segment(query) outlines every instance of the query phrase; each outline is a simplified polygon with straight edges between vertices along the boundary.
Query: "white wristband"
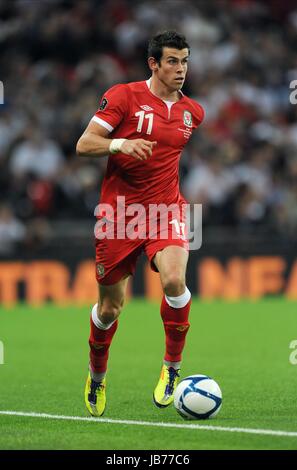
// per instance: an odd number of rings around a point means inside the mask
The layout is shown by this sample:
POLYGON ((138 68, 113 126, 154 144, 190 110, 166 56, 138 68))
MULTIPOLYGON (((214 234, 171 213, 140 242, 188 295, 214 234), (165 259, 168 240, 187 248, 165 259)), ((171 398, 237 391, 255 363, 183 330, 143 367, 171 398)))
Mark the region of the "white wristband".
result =
POLYGON ((119 139, 113 139, 110 144, 109 149, 109 150, 111 154, 115 154, 119 152, 123 143, 128 139, 121 138, 119 139))

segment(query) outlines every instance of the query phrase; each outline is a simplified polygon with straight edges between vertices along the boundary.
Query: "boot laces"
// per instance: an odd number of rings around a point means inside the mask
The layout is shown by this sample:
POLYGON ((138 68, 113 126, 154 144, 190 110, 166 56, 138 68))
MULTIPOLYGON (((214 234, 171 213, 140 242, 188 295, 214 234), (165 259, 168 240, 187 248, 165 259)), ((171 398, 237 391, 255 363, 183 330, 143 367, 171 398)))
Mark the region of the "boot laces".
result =
POLYGON ((166 386, 165 393, 165 395, 172 395, 172 394, 174 390, 174 386, 176 378, 179 377, 179 374, 177 370, 172 367, 169 367, 168 371, 169 377, 169 382, 166 386))

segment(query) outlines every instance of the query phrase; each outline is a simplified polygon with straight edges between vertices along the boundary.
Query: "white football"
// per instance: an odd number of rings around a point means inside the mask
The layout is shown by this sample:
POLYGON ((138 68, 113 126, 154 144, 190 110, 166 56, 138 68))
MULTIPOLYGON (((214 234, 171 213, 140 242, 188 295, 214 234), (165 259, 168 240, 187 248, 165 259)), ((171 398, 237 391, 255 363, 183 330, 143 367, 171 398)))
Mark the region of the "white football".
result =
POLYGON ((174 393, 174 405, 179 414, 184 418, 193 420, 196 419, 204 419, 216 417, 221 407, 222 401, 222 393, 220 388, 216 381, 205 375, 198 374, 189 376, 181 380, 174 393))

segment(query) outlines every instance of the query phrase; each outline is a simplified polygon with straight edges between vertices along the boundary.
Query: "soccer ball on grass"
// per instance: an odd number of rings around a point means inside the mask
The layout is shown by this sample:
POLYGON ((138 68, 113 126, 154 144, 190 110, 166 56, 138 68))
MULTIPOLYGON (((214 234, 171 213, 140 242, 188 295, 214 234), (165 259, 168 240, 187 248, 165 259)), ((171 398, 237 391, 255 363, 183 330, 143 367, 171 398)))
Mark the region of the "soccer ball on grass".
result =
POLYGON ((178 384, 174 394, 174 405, 179 414, 184 418, 193 420, 196 419, 204 419, 216 417, 221 407, 222 401, 222 393, 218 384, 214 380, 207 376, 198 374, 199 375, 192 375, 185 378, 178 384))

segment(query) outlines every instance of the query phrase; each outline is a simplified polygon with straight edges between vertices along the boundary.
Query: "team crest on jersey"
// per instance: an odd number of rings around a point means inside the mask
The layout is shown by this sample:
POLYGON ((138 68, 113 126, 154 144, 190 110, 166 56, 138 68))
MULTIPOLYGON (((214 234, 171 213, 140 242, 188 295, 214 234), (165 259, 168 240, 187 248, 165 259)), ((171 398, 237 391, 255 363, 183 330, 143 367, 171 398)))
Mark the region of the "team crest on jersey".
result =
POLYGON ((104 97, 101 101, 100 105, 99 106, 99 110, 103 111, 106 107, 108 103, 108 100, 104 97))
POLYGON ((192 127, 192 114, 188 111, 186 110, 185 109, 183 118, 185 126, 190 127, 192 127))
POLYGON ((103 277, 105 272, 105 269, 103 264, 99 263, 97 265, 97 272, 99 276, 99 277, 103 277))

